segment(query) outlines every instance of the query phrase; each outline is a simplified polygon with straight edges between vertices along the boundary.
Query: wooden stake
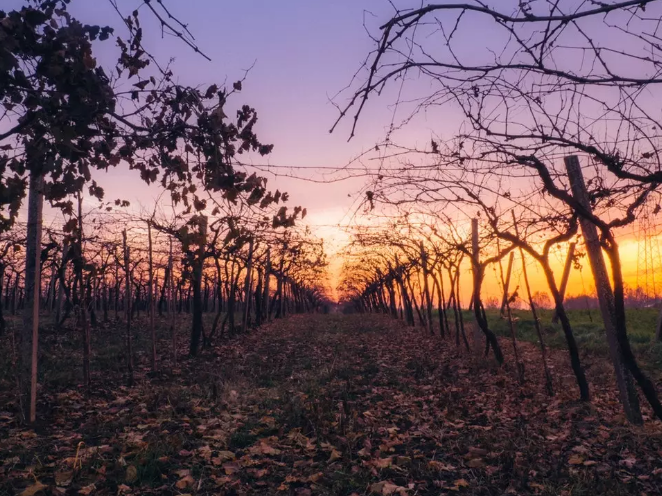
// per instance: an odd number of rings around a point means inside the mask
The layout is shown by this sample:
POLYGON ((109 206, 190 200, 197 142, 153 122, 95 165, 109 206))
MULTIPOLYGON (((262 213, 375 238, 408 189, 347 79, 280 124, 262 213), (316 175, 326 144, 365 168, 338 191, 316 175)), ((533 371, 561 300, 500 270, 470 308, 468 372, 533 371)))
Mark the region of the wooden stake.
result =
POLYGON ((271 267, 270 248, 268 248, 266 254, 265 270, 264 279, 263 304, 262 306, 263 318, 269 320, 270 313, 268 309, 269 309, 269 298, 270 294, 269 287, 270 283, 271 267))
MULTIPOLYGON (((509 294, 509 288, 511 277, 512 270, 514 259, 514 252, 510 252, 509 257, 505 279, 502 277, 503 294, 502 301, 500 309, 500 313, 503 317, 508 302, 509 294)), ((499 266, 502 273, 502 266, 500 261, 499 266)))
MULTIPOLYGON (((83 255, 83 228, 82 205, 82 196, 79 192, 78 197, 78 257, 80 258, 78 268, 78 274, 80 291, 81 295, 80 300, 80 321, 83 337, 83 378, 85 387, 88 388, 91 382, 90 369, 90 357, 91 353, 90 334, 89 324, 87 320, 87 289, 84 284, 83 269, 84 258, 83 255)), ((91 285, 91 280, 88 279, 88 284, 91 285)))
POLYGON ((23 312, 23 323, 20 353, 21 365, 19 370, 20 400, 25 422, 34 423, 36 419, 39 323, 39 298, 41 283, 41 272, 40 268, 43 202, 43 176, 31 173, 29 184, 28 209, 25 273, 25 306, 23 312))
POLYGON ((481 278, 479 241, 478 222, 478 218, 472 218, 472 264, 473 286, 473 297, 471 302, 473 306, 474 314, 477 316, 476 323, 473 327, 473 331, 474 350, 477 356, 480 356, 480 352, 481 332, 479 320, 479 315, 482 310, 481 306, 480 297, 481 278))
POLYGON ((168 261, 169 277, 168 285, 169 295, 169 306, 168 306, 170 318, 170 325, 172 348, 172 357, 174 363, 177 359, 177 345, 175 324, 176 314, 176 293, 174 284, 173 263, 173 248, 172 237, 169 240, 169 257, 168 261))
POLYGON ((254 247, 253 238, 249 242, 249 249, 246 270, 247 271, 244 284, 244 307, 242 323, 242 331, 247 331, 249 325, 251 308, 251 298, 252 276, 252 262, 254 247))
POLYGON ((423 274, 425 302, 427 307, 426 309, 427 319, 426 323, 430 334, 434 334, 434 330, 432 322, 432 303, 428 279, 429 279, 428 256, 425 250, 423 240, 420 243, 420 253, 422 269, 423 274))
POLYGON ((69 247, 68 240, 63 241, 63 249, 60 269, 59 270, 59 282, 56 309, 56 325, 59 325, 61 317, 63 311, 65 291, 64 285, 66 272, 66 263, 69 247))
POLYGON ((148 269, 149 285, 148 283, 149 297, 148 301, 149 307, 150 328, 151 346, 151 368, 154 373, 157 369, 156 335, 155 332, 155 316, 154 293, 154 282, 153 259, 153 250, 151 224, 151 220, 147 222, 148 232, 148 269))
POLYGON ((127 362, 128 384, 132 385, 134 381, 133 372, 132 340, 131 331, 131 283, 130 260, 130 250, 127 244, 127 233, 124 229, 122 233, 123 239, 124 265, 125 275, 125 289, 126 333, 127 355, 127 362))
MULTIPOLYGON (((640 424, 642 421, 638 397, 633 383, 633 379, 625 364, 616 334, 616 317, 614 295, 610 282, 596 226, 584 216, 580 215, 580 223, 596 287, 601 312, 609 346, 611 358, 613 363, 621 402, 626 416, 630 422, 640 424)), ((574 198, 587 213, 592 212, 587 191, 579 161, 577 156, 566 156, 564 160, 572 192, 574 198)))

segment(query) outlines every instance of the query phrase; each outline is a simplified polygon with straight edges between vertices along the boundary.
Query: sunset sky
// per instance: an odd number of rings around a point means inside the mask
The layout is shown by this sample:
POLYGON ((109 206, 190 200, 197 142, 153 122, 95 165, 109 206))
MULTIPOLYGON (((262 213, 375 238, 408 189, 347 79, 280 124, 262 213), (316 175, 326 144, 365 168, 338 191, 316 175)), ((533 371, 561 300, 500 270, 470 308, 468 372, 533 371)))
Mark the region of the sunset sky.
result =
MULTIPOLYGON (((248 103, 257 109, 260 119, 257 131, 262 141, 276 145, 271 156, 256 159, 261 164, 272 164, 281 175, 296 175, 302 180, 266 174, 270 179, 269 187, 290 193, 290 205, 302 205, 308 209, 308 225, 325 240, 335 279, 341 259, 333 254, 348 240, 344 227, 362 221, 358 208, 363 198, 364 179, 354 178, 330 183, 325 180, 341 178, 353 173, 333 173, 330 169, 344 167, 378 167, 379 161, 366 159, 358 162, 353 161, 384 138, 390 123, 398 121, 400 109, 388 105, 396 88, 389 87, 379 104, 369 105, 359 124, 357 135, 348 143, 351 122, 347 119, 333 134, 328 133, 339 113, 330 101, 348 84, 374 45, 365 28, 374 34, 395 10, 387 0, 364 0, 313 1, 307 0, 222 2, 215 0, 173 0, 167 3, 173 14, 187 24, 201 50, 213 59, 209 63, 171 35, 160 36, 159 26, 147 11, 141 14, 146 35, 145 46, 161 61, 174 60, 173 67, 181 83, 204 86, 213 83, 230 83, 244 76, 244 71, 250 68, 243 90, 234 103, 248 103)), ((123 198, 135 205, 149 206, 160 193, 159 188, 145 186, 132 171, 119 168, 108 173, 102 182, 108 199, 123 198)), ((420 115, 397 137, 411 143, 428 143, 431 136, 450 137, 459 122, 451 112, 420 115)), ((117 15, 107 0, 72 1, 71 12, 84 22, 120 26, 117 15)), ((637 246, 632 235, 621 242, 626 277, 633 286, 637 278, 637 246)), ((574 271, 567 294, 578 294, 593 287, 585 268, 583 279, 574 271)), ((125 14, 142 5, 142 0, 117 0, 125 14)), ((114 46, 101 43, 96 56, 100 58, 115 56, 114 46)), ((464 48, 469 54, 480 37, 467 37, 464 48)), ((532 266, 533 282, 544 286, 541 274, 532 266)), ((3 9, 22 5, 20 0, 4 0, 3 9)), ((475 26, 485 40, 490 33, 487 26, 475 26)), ((487 293, 497 292, 495 283, 487 281, 487 293)), ((339 104, 344 103, 348 95, 343 94, 334 100, 339 104)), ((563 262, 559 254, 558 271, 563 262)), ((395 5, 412 5, 401 1, 395 5)))
MULTIPOLYGON (((159 60, 175 59, 174 68, 182 83, 194 85, 229 82, 242 78, 245 70, 252 67, 242 91, 234 103, 248 103, 257 109, 260 120, 257 130, 261 140, 275 145, 273 153, 258 162, 277 165, 279 173, 305 177, 319 181, 324 180, 323 171, 314 167, 341 167, 379 140, 390 117, 389 109, 375 108, 362 123, 360 135, 348 143, 349 130, 345 125, 331 135, 329 131, 338 114, 329 99, 349 83, 372 44, 363 27, 364 9, 370 7, 379 21, 393 11, 388 3, 367 1, 313 2, 306 1, 270 2, 261 1, 221 2, 210 0, 196 0, 188 2, 168 2, 173 13, 187 23, 199 46, 213 61, 208 62, 172 36, 159 37, 160 30, 146 11, 142 17, 148 36, 145 44, 159 60), (285 166, 305 167, 311 169, 281 169, 285 166)), ((338 234, 336 230, 321 229, 347 220, 356 197, 347 197, 360 189, 361 181, 322 184, 271 176, 269 186, 290 192, 290 204, 308 206, 310 224, 320 226, 320 232, 326 236, 338 234)), ((109 197, 121 196, 133 200, 146 201, 146 195, 155 197, 159 192, 145 187, 128 171, 112 171, 104 181, 109 197)), ((110 18, 116 26, 116 16, 107 1, 73 2, 72 12, 89 22, 101 23, 110 18)), ((129 13, 140 1, 120 0, 119 6, 129 13)), ((370 15, 366 14, 369 21, 376 24, 370 15)))

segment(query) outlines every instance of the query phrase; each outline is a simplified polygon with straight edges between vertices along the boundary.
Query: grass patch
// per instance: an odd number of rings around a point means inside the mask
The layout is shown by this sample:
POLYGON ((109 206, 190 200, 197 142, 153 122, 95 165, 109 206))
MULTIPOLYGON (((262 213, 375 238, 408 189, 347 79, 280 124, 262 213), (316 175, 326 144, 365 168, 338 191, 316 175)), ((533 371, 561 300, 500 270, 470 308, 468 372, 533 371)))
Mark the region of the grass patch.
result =
MULTIPOLYGON (((654 308, 645 308, 637 309, 631 308, 626 310, 626 318, 629 339, 635 354, 640 357, 648 368, 662 368, 662 343, 655 343, 655 328, 658 315, 658 310, 654 308)), ((598 309, 589 310, 568 310, 568 315, 575 338, 581 350, 607 356, 609 352, 601 316, 598 309)), ((552 323, 553 310, 542 309, 538 311, 544 340, 549 347, 560 349, 566 349, 566 340, 560 323, 552 323)), ((518 340, 538 343, 538 338, 533 317, 530 310, 512 310, 513 316, 516 320, 516 333, 518 340)), ((488 325, 498 335, 504 337, 510 337, 510 331, 508 321, 500 316, 498 310, 487 310, 488 325)), ((465 323, 475 322, 473 312, 464 310, 463 315, 465 323)))

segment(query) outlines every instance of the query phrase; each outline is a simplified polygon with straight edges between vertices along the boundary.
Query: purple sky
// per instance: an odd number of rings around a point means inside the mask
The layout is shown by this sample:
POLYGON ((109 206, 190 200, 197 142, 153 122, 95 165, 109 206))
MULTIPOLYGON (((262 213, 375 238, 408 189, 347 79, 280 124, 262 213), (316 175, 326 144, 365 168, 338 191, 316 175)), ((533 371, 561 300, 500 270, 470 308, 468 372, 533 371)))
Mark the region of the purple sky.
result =
MULTIPOLYGON (((249 1, 221 2, 213 0, 169 1, 165 3, 178 18, 187 23, 199 46, 213 60, 209 63, 172 36, 161 37, 159 28, 147 10, 141 13, 146 35, 145 44, 159 60, 167 61, 171 57, 175 58, 174 68, 182 83, 200 85, 240 79, 247 68, 253 66, 242 92, 234 103, 247 103, 257 108, 260 118, 258 133, 262 141, 275 144, 274 153, 265 160, 275 165, 312 166, 342 166, 381 138, 391 118, 391 111, 383 105, 374 107, 361 123, 360 134, 348 144, 349 129, 346 124, 330 135, 329 130, 338 113, 328 100, 348 83, 373 45, 364 28, 364 16, 373 28, 393 11, 387 1, 356 1, 312 2, 308 0, 282 1, 249 1)), ((269 185, 289 191, 292 205, 300 204, 308 208, 313 225, 339 222, 355 200, 346 196, 360 188, 361 180, 327 185, 273 177, 269 185)), ((146 203, 145 194, 155 197, 158 191, 145 188, 135 178, 135 187, 127 188, 127 178, 134 178, 131 172, 112 171, 103 182, 109 198, 133 196, 146 203)), ((84 22, 118 24, 117 16, 105 0, 86 1, 74 0, 70 10, 84 22)), ((120 8, 127 13, 143 2, 137 0, 119 0, 120 8)), ((319 173, 296 170, 296 174, 320 179, 319 173)))
MULTIPOLYGON (((398 84, 391 84, 379 99, 372 99, 360 121, 356 137, 348 143, 351 121, 347 119, 333 135, 328 132, 338 114, 329 100, 348 84, 374 45, 364 26, 364 20, 372 34, 394 13, 389 0, 233 0, 163 0, 170 10, 190 28, 200 49, 213 59, 209 63, 171 35, 161 37, 158 23, 143 6, 140 15, 146 35, 145 46, 162 62, 174 57, 173 68, 181 83, 196 85, 231 82, 243 77, 245 69, 253 67, 235 104, 247 103, 257 108, 260 118, 257 130, 261 140, 275 145, 273 154, 259 161, 281 166, 306 166, 312 170, 281 171, 320 180, 324 178, 316 166, 341 167, 383 138, 395 111, 389 104, 397 100, 398 84)), ((290 192, 290 206, 301 205, 309 210, 308 222, 327 243, 327 250, 331 252, 347 238, 331 225, 348 223, 361 197, 362 178, 327 185, 267 175, 270 188, 290 192)), ((134 205, 149 206, 160 193, 160 188, 145 186, 133 171, 117 168, 100 180, 109 199, 121 198, 130 200, 134 205)), ((460 120, 451 107, 444 107, 443 113, 423 112, 398 137, 398 141, 426 145, 432 135, 450 138, 460 120)), ((487 49, 500 43, 490 19, 471 18, 471 29, 461 31, 458 45, 463 56, 470 58, 492 53, 487 49)), ((120 28, 121 23, 108 0, 73 0, 69 10, 82 21, 91 24, 107 24, 120 28)), ((430 80, 415 80, 409 77, 403 99, 430 94, 430 80)), ((108 42, 99 45, 97 55, 104 63, 111 64, 118 51, 108 42)), ((128 13, 143 4, 143 0, 117 0, 122 11, 128 13)), ((25 0, 2 0, 2 9, 20 8, 25 0)), ((400 8, 420 6, 419 2, 394 0, 400 8)), ((401 120, 406 109, 399 107, 395 121, 401 120)), ((503 0, 504 4, 516 5, 518 0, 503 0)), ((369 161, 365 164, 375 168, 379 162, 369 161)))

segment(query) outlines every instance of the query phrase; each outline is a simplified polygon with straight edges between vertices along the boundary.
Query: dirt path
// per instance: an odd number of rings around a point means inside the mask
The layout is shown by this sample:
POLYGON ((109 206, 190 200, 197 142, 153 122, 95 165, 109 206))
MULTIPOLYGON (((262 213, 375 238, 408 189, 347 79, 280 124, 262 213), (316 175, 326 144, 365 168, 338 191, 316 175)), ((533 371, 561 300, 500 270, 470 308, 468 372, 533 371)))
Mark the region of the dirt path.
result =
POLYGON ((552 364, 557 394, 553 399, 544 395, 537 349, 522 344, 528 383, 519 386, 513 370, 456 350, 454 344, 378 316, 293 316, 215 348, 213 352, 150 379, 145 375, 136 388, 100 387, 87 396, 78 391, 61 392, 53 408, 51 424, 36 431, 5 428, 1 442, 0 494, 12 494, 42 485, 43 494, 308 494, 333 495, 368 494, 436 495, 443 494, 660 494, 662 486, 662 438, 658 421, 636 429, 624 425, 609 380, 608 366, 595 361, 589 371, 595 397, 592 405, 574 403, 576 392, 562 353, 553 354, 552 364))

